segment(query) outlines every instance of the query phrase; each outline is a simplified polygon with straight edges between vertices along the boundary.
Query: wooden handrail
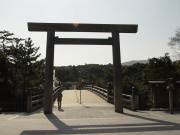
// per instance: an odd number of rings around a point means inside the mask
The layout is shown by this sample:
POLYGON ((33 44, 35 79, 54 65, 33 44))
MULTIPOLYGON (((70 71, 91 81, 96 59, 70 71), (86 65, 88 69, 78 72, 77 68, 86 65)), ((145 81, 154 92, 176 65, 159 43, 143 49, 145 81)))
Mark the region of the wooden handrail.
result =
MULTIPOLYGON (((40 108, 43 107, 44 97, 44 92, 38 93, 33 93, 33 94, 29 92, 27 96, 27 112, 31 112, 40 108)), ((53 97, 53 102, 56 100, 57 96, 60 91, 64 90, 64 86, 62 85, 53 89, 53 95, 52 99, 53 97)))
MULTIPOLYGON (((102 98, 106 101, 110 103, 114 103, 114 97, 113 93, 107 92, 111 90, 106 89, 96 86, 91 85, 87 85, 83 87, 85 88, 83 89, 86 89, 94 93, 102 98)), ((125 107, 126 108, 134 111, 138 109, 138 97, 137 95, 133 95, 123 94, 123 107, 125 107)))

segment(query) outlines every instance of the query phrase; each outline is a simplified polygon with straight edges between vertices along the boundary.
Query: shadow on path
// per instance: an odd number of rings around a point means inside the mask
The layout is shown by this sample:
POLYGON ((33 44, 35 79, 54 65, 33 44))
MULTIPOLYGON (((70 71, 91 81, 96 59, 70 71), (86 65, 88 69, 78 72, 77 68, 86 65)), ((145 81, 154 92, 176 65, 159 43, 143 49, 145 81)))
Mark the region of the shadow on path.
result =
POLYGON ((126 118, 139 119, 137 120, 137 124, 136 122, 129 124, 102 124, 102 122, 98 122, 101 124, 83 125, 68 125, 59 119, 56 115, 52 114, 49 114, 45 115, 50 122, 58 129, 56 130, 30 130, 24 131, 20 134, 23 135, 36 135, 43 134, 41 135, 57 134, 55 135, 62 134, 97 134, 102 133, 100 134, 107 133, 120 133, 137 132, 141 132, 160 131, 169 131, 174 130, 178 132, 180 132, 180 124, 166 121, 164 120, 159 120, 154 118, 150 118, 136 115, 128 113, 124 113, 123 115, 128 117, 126 118), (138 120, 140 120, 140 119, 144 120, 145 123, 139 122, 138 124, 138 120))

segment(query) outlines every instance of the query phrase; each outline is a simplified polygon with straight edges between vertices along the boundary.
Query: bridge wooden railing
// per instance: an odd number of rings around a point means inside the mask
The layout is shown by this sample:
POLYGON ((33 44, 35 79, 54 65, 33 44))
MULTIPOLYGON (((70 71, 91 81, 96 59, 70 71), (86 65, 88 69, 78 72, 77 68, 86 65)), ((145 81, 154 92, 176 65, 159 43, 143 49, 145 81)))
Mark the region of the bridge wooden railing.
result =
POLYGON ((53 101, 54 103, 57 98, 58 96, 58 93, 63 91, 65 88, 62 84, 61 86, 57 87, 53 90, 53 101))
POLYGON ((107 93, 107 89, 102 88, 97 86, 87 85, 83 87, 83 88, 88 90, 96 94, 102 98, 107 101, 107 96, 108 98, 107 93))
MULTIPOLYGON (((36 110, 42 107, 43 107, 44 98, 44 94, 43 92, 39 93, 33 93, 29 92, 27 96, 27 112, 31 112, 36 110)), ((64 90, 64 86, 60 86, 53 89, 53 102, 55 101, 57 97, 59 92, 63 90, 64 90)))
MULTIPOLYGON (((85 89, 86 89, 94 93, 109 103, 115 104, 114 103, 114 97, 113 93, 111 89, 106 89, 96 86, 91 85, 87 85, 82 88, 85 89)), ((137 95, 131 95, 123 94, 123 107, 134 111, 138 109, 139 106, 138 97, 137 95)))
POLYGON ((1 100, 0 105, 0 113, 3 112, 22 112, 26 111, 26 102, 22 101, 21 103, 18 99, 17 101, 15 100, 13 101, 4 101, 2 102, 1 100))
POLYGON ((138 109, 139 107, 139 100, 137 95, 131 95, 123 94, 123 107, 134 111, 138 109))

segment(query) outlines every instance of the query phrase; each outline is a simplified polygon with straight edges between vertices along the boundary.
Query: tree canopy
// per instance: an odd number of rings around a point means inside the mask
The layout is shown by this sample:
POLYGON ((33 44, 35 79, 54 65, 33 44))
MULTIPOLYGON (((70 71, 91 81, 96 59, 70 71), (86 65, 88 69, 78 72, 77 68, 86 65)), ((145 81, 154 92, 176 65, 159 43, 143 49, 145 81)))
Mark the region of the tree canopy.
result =
POLYGON ((153 80, 151 79, 160 80, 164 80, 162 79, 167 80, 165 79, 174 77, 174 72, 175 70, 172 62, 167 52, 165 55, 165 56, 157 58, 153 58, 149 59, 149 63, 146 68, 144 72, 145 73, 144 78, 146 78, 148 80, 153 80))
POLYGON ((176 59, 178 59, 179 61, 180 57, 180 29, 179 27, 176 31, 175 36, 171 37, 169 42, 168 45, 172 47, 174 50, 176 59))
POLYGON ((43 84, 44 76, 43 78, 44 68, 44 60, 38 60, 40 54, 38 53, 39 47, 35 47, 30 38, 24 39, 14 37, 13 38, 14 34, 7 31, 0 31, 0 62, 4 64, 1 64, 0 73, 0 79, 1 86, 0 90, 2 91, 6 91, 7 94, 9 90, 14 97, 18 96, 22 96, 25 97, 25 93, 30 88, 34 90, 37 89, 41 89, 43 88, 43 84), (2 87, 7 85, 12 87, 11 88, 7 87, 2 87))

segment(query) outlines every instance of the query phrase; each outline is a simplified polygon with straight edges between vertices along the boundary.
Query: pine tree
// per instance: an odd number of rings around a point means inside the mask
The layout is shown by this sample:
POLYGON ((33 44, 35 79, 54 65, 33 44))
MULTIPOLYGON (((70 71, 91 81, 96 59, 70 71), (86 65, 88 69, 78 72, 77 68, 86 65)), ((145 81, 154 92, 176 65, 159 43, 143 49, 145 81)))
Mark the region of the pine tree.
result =
POLYGON ((15 95, 19 95, 23 98, 25 97, 25 93, 29 88, 34 89, 36 90, 40 88, 42 89, 43 88, 44 80, 44 60, 38 60, 41 54, 38 53, 39 47, 35 47, 30 38, 26 39, 11 37, 15 34, 10 33, 7 31, 0 31, 0 51, 5 55, 8 62, 9 67, 13 76, 13 81, 14 91, 15 95))

